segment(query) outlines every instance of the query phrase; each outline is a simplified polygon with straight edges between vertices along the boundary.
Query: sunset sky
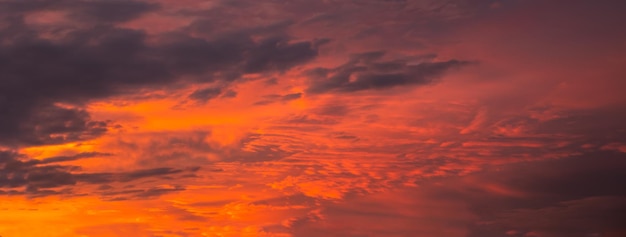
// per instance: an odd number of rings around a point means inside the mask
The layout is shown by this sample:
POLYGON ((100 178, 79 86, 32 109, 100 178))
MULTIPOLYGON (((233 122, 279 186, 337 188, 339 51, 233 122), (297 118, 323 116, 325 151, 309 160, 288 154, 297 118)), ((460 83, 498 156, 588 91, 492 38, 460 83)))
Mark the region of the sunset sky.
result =
POLYGON ((626 237, 626 0, 133 0, 0 0, 0 237, 44 236, 135 237, 213 236, 340 237, 626 237))

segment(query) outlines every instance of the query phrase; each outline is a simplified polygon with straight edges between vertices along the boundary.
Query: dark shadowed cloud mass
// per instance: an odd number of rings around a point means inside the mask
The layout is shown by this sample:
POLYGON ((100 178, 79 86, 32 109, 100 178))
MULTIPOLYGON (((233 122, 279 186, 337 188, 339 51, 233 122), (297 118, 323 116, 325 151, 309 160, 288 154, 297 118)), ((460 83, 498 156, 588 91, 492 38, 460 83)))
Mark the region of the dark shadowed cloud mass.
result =
POLYGON ((561 237, 626 237, 626 190, 621 182, 626 179, 626 79, 626 18, 624 1, 488 0, 374 0, 352 1, 326 0, 286 1, 213 0, 0 0, 0 236, 296 236, 561 237))

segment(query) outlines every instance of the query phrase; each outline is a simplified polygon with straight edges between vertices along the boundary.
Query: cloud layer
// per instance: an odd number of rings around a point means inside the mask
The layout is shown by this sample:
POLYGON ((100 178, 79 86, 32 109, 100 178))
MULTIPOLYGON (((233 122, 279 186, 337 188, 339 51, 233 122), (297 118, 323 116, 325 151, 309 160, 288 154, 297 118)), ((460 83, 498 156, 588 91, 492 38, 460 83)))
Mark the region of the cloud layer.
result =
POLYGON ((626 32, 623 1, 578 1, 464 0, 341 1, 161 0, 103 1, 0 0, 0 236, 369 236, 516 237, 625 236, 626 230, 621 224, 626 206, 626 191, 621 184, 626 166, 626 98, 623 94, 626 32))

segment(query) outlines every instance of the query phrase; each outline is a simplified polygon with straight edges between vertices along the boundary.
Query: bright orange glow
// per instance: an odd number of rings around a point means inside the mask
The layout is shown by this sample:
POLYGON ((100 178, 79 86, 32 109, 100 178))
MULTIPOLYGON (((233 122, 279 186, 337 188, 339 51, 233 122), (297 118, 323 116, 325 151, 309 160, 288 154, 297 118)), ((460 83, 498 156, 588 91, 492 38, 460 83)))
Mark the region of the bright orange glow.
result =
POLYGON ((73 0, 0 0, 0 237, 41 236, 61 237, 156 236, 265 236, 288 237, 336 236, 516 237, 619 236, 626 231, 620 223, 626 201, 624 184, 626 164, 626 69, 626 40, 624 4, 617 1, 457 0, 281 1, 230 0, 73 0))

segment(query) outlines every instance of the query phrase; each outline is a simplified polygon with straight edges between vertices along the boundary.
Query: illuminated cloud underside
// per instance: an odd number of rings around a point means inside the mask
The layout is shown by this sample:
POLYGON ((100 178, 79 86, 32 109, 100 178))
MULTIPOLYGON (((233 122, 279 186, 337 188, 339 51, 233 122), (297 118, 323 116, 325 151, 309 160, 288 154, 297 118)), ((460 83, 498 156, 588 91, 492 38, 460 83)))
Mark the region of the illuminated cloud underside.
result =
POLYGON ((623 2, 511 0, 366 0, 362 1, 144 0, 0 0, 0 236, 309 236, 562 237, 590 236, 617 237, 626 235, 621 219, 626 219, 626 125, 626 79, 626 34, 623 2))

